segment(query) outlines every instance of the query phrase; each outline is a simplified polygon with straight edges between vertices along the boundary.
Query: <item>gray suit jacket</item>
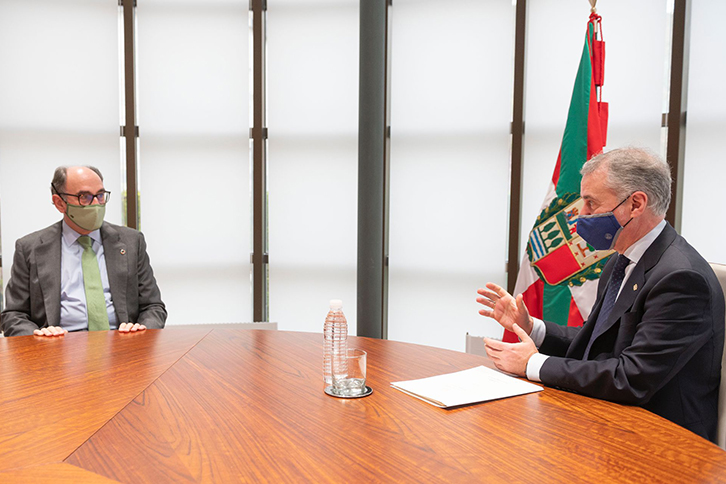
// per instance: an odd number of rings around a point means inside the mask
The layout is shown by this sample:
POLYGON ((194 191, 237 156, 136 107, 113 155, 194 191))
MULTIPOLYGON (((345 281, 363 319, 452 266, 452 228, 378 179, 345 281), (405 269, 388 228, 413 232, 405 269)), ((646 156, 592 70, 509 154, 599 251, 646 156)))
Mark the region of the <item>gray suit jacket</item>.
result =
POLYGON ((543 383, 594 397, 632 405, 639 405, 714 442, 716 438, 718 399, 724 336, 724 297, 717 278, 708 264, 669 224, 646 251, 629 276, 602 330, 594 341, 587 360, 583 360, 614 264, 615 257, 606 266, 600 279, 597 298, 588 322, 581 328, 563 327, 546 322, 547 334, 539 351, 552 356, 542 366, 540 376, 543 383))
MULTIPOLYGON (((61 242, 62 220, 45 229, 32 233, 18 240, 16 244, 11 276, 6 289, 5 308, 0 317, 0 327, 6 336, 29 335, 37 328, 60 325, 61 267, 61 242)), ((104 222, 100 230, 103 243, 111 295, 119 323, 130 322, 143 324, 150 328, 164 328, 167 313, 151 269, 143 235, 136 230, 104 222)))

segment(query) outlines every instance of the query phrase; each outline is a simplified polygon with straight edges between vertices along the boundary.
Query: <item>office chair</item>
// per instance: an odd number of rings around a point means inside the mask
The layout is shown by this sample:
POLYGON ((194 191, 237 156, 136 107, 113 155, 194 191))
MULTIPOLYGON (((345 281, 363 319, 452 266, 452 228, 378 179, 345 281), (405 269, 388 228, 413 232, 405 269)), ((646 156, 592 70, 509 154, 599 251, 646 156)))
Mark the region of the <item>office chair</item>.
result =
MULTIPOLYGON (((718 421, 717 442, 720 447, 726 450, 726 347, 725 345, 722 361, 721 378, 718 409, 718 421)), ((711 263, 711 265, 718 278, 725 296, 726 298, 726 264, 711 263)))

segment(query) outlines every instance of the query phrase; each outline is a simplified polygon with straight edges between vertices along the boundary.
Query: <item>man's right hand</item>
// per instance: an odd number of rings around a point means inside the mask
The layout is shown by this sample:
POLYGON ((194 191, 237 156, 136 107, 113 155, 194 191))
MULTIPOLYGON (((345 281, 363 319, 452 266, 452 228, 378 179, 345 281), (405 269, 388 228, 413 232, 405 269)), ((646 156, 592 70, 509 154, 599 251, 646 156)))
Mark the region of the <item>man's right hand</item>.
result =
POLYGON ((518 295, 516 299, 501 287, 493 283, 487 283, 485 289, 478 289, 477 293, 482 297, 477 297, 477 302, 489 308, 482 309, 478 312, 484 316, 492 318, 501 324, 507 330, 512 331, 515 323, 529 335, 532 332, 533 322, 525 305, 522 294, 518 295))
POLYGON ((50 326, 34 330, 33 334, 37 336, 48 336, 52 337, 57 336, 64 336, 68 331, 59 326, 50 326))

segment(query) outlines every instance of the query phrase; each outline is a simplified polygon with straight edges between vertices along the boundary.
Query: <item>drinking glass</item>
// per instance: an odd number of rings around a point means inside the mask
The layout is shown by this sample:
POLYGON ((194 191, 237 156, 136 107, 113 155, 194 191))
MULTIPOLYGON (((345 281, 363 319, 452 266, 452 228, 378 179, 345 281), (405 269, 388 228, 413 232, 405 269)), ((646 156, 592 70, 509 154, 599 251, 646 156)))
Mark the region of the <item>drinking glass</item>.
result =
POLYGON ((365 391, 366 375, 366 359, 367 355, 365 351, 357 348, 349 348, 346 355, 347 363, 347 375, 333 375, 333 392, 338 395, 347 397, 360 395, 365 391))

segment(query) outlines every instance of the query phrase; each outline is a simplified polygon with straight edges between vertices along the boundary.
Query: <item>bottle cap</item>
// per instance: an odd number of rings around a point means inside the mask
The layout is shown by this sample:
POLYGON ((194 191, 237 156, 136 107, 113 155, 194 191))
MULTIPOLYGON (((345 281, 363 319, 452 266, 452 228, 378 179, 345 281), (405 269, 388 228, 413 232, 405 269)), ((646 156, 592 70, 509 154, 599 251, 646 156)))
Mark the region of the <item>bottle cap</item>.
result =
POLYGON ((334 299, 330 300, 330 309, 333 310, 338 310, 342 309, 343 303, 342 305, 342 300, 338 299, 334 299))

